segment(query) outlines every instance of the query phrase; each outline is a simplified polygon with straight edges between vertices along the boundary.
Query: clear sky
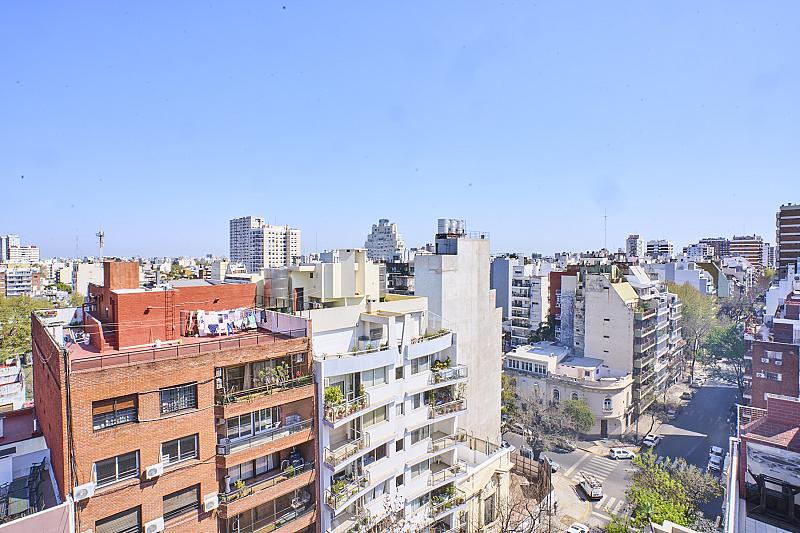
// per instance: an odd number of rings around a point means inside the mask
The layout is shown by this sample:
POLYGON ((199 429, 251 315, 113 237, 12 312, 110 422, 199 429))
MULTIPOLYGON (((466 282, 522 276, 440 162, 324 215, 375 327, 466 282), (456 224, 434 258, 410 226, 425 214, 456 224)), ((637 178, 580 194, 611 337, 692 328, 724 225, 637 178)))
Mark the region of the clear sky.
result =
POLYGON ((432 240, 438 217, 466 218, 469 229, 490 231, 495 251, 595 250, 603 245, 603 212, 608 211, 608 247, 621 247, 628 232, 683 244, 704 236, 758 233, 773 242, 775 210, 782 203, 800 200, 800 2, 476 2, 273 1, 243 2, 23 2, 0 2, 0 233, 20 233, 26 243, 40 244, 44 256, 96 253, 96 229, 106 230, 108 255, 162 255, 228 253, 228 219, 250 213, 303 229, 303 250, 362 245, 372 223, 383 217, 396 221, 412 246, 432 240))

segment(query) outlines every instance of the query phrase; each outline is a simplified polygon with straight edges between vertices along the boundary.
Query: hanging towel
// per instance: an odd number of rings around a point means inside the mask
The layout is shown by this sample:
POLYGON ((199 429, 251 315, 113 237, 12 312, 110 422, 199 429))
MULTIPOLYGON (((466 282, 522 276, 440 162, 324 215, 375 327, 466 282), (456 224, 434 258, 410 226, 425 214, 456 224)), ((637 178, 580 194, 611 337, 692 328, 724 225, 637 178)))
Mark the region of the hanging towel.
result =
POLYGON ((198 332, 200 336, 206 336, 208 332, 206 326, 206 318, 204 310, 198 310, 197 313, 198 332))

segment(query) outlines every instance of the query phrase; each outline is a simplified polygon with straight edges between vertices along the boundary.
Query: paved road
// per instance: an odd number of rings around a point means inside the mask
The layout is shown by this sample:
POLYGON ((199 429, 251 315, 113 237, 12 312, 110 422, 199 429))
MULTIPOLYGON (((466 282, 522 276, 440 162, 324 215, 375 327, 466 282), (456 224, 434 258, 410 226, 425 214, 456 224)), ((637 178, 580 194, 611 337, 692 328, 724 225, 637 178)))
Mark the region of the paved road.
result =
MULTIPOLYGON (((665 437, 654 451, 658 456, 683 457, 690 463, 704 469, 707 464, 709 446, 716 445, 728 450, 729 425, 726 420, 731 406, 736 400, 737 392, 735 388, 725 384, 712 382, 697 391, 694 399, 683 409, 675 420, 660 427, 657 433, 665 437)), ((604 490, 604 499, 593 503, 591 516, 586 520, 589 526, 603 526, 609 522, 611 515, 625 512, 625 492, 633 471, 632 463, 627 460, 616 461, 578 449, 567 454, 550 451, 544 453, 561 466, 557 474, 577 485, 580 471, 590 473, 602 481, 604 490)), ((720 498, 701 507, 705 515, 712 520, 721 514, 722 499, 720 498)), ((507 432, 503 438, 519 449, 525 444, 523 436, 507 432)), ((577 489, 575 498, 583 498, 583 493, 577 489)), ((648 428, 639 428, 643 433, 648 428)))

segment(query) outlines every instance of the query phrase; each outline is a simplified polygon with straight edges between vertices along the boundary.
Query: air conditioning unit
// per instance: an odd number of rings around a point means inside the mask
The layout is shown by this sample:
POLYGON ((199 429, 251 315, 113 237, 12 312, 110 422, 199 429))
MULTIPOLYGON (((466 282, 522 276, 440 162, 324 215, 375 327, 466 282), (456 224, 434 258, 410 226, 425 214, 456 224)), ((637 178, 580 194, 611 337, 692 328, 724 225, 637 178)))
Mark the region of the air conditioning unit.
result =
POLYGON ((768 358, 761 358, 761 362, 764 363, 769 363, 770 359, 768 358))
POLYGON ((215 425, 217 426, 221 426, 225 424, 226 423, 226 419, 222 417, 215 417, 215 425))
POLYGON ((212 493, 204 497, 203 504, 204 512, 211 512, 219 506, 219 498, 217 493, 212 493))
POLYGON ((73 496, 76 501, 81 501, 89 498, 93 496, 95 491, 96 485, 93 481, 85 484, 81 485, 75 487, 73 491, 73 496))
POLYGON ((757 372, 756 375, 756 377, 760 378, 764 378, 766 377, 764 372, 757 372))
POLYGON ((230 440, 227 438, 223 438, 217 446, 217 454, 222 455, 226 455, 230 453, 230 440))
POLYGON ((782 360, 775 360, 774 364, 778 366, 781 366, 782 364, 782 360))
POLYGON ((164 470, 164 466, 163 463, 157 463, 147 467, 145 471, 145 479, 153 479, 162 475, 164 470))
POLYGON ((144 533, 159 533, 164 531, 164 521, 163 516, 144 524, 144 533))

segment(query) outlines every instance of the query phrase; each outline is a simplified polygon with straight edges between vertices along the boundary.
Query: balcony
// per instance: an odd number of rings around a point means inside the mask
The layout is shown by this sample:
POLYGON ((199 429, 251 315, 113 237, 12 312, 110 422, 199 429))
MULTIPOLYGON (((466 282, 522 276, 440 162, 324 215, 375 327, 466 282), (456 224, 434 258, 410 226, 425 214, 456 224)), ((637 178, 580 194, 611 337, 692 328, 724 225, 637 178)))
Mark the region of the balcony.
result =
POLYGON ((301 387, 311 385, 313 381, 312 375, 305 375, 290 380, 282 381, 258 387, 233 392, 223 393, 217 393, 215 397, 216 405, 227 405, 232 403, 249 401, 259 397, 270 395, 274 393, 290 390, 301 387))
POLYGON ((451 485, 434 492, 431 497, 429 509, 429 518, 434 520, 439 519, 444 515, 452 512, 466 503, 466 494, 461 490, 456 488, 451 485))
POLYGON ((227 531, 236 531, 239 533, 282 533, 290 531, 298 531, 314 523, 314 519, 316 507, 315 503, 287 507, 282 510, 263 517, 245 526, 240 526, 238 518, 229 518, 227 531))
POLYGON ((641 343, 634 342, 634 352, 642 356, 648 355, 648 351, 652 349, 655 345, 655 339, 653 339, 645 342, 641 343))
POLYGON ((641 309, 634 312, 634 319, 637 321, 643 321, 651 318, 656 316, 656 309, 641 309))
POLYGON ((442 404, 429 406, 429 419, 434 419, 465 411, 467 408, 467 400, 462 398, 442 404))
POLYGON ((450 367, 439 369, 431 370, 431 374, 429 380, 429 385, 434 385, 443 384, 466 378, 468 377, 467 372, 467 367, 464 365, 456 365, 450 367))
POLYGON ((356 476, 349 480, 342 479, 335 482, 325 492, 325 503, 335 512, 342 510, 351 498, 369 485, 369 475, 366 473, 363 475, 356 476))
POLYGON ((428 453, 437 453, 443 450, 454 446, 460 443, 466 442, 467 435, 463 430, 459 430, 453 434, 445 434, 441 432, 434 433, 433 437, 428 446, 428 453))
POLYGON ((420 337, 413 338, 410 344, 406 346, 406 358, 413 359, 427 355, 433 354, 449 348, 452 344, 452 332, 446 329, 441 329, 437 331, 420 337))
POLYGON ((306 462, 302 467, 296 467, 288 466, 283 470, 277 473, 266 473, 264 477, 258 477, 238 483, 228 491, 219 495, 221 509, 220 513, 222 517, 230 517, 265 503, 283 495, 307 486, 314 480, 314 462, 306 462))
POLYGON ((443 463, 434 463, 431 467, 431 474, 429 475, 428 484, 430 486, 434 486, 455 480, 456 478, 466 474, 467 466, 466 462, 458 460, 453 466, 443 463))
POLYGON ((346 400, 334 405, 326 405, 324 409, 324 420, 330 424, 334 424, 352 415, 354 415, 364 410, 370 406, 369 394, 365 392, 364 394, 356 398, 350 400, 346 400))
POLYGON ((313 419, 309 419, 288 426, 275 428, 243 438, 232 441, 223 438, 217 446, 217 454, 225 456, 247 449, 250 449, 257 446, 280 439, 305 431, 310 433, 313 423, 313 419))
POLYGON ((649 326, 642 328, 638 328, 634 330, 634 338, 643 338, 651 335, 655 333, 656 329, 655 325, 649 326))
POLYGON ((323 460, 325 464, 334 469, 348 459, 354 456, 369 446, 370 439, 368 433, 362 433, 355 430, 355 438, 346 441, 338 446, 325 448, 323 454, 323 460))

